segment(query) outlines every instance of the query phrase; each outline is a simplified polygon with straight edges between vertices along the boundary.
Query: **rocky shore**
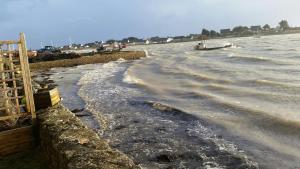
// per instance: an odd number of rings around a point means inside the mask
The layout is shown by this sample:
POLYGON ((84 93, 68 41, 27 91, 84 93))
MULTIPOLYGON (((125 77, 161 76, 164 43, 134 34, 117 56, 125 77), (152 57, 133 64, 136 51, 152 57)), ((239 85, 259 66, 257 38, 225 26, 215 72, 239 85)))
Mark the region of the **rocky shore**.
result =
MULTIPOLYGON (((53 107, 37 112, 38 118, 39 137, 40 145, 38 148, 22 153, 12 155, 4 158, 0 158, 0 168, 7 168, 8 166, 11 168, 25 169, 30 168, 46 168, 77 169, 85 168, 94 169, 135 169, 140 168, 131 159, 121 152, 111 148, 105 139, 100 138, 96 132, 92 128, 88 127, 85 121, 92 121, 90 113, 76 109, 71 112, 61 104, 60 104, 53 107), (19 161, 18 165, 12 161, 19 161), (88 120, 82 120, 87 116, 88 120)), ((33 77, 33 86, 36 91, 41 88, 54 87, 57 85, 47 78, 51 75, 47 73, 50 68, 59 67, 70 67, 79 65, 100 63, 104 63, 121 59, 129 60, 138 59, 146 56, 145 52, 133 51, 126 51, 124 52, 119 52, 100 54, 88 55, 72 58, 55 58, 51 61, 40 60, 30 64, 33 77), (36 76, 43 76, 42 81, 38 81, 35 77, 36 76)))
MULTIPOLYGON (((40 147, 42 151, 46 156, 44 156, 49 168, 76 169, 84 168, 99 169, 136 169, 141 167, 135 165, 133 161, 120 151, 111 148, 105 139, 100 138, 94 129, 89 126, 85 121, 84 118, 88 118, 88 121, 93 121, 90 116, 89 112, 84 111, 77 109, 70 111, 61 104, 38 112, 39 130, 39 135, 41 142, 40 147), (87 115, 88 113, 88 117, 84 117, 87 115)), ((121 58, 127 60, 139 59, 146 56, 144 52, 116 52, 118 53, 106 54, 98 54, 90 56, 82 56, 78 58, 58 60, 52 61, 33 63, 30 65, 35 74, 40 77, 42 81, 34 80, 41 86, 50 86, 54 87, 56 85, 49 78, 48 69, 56 67, 68 67, 86 64, 104 63, 117 60, 121 58)))
POLYGON ((39 126, 39 134, 41 142, 41 148, 47 160, 49 168, 72 169, 80 169, 84 168, 95 169, 136 169, 141 168, 134 164, 132 160, 122 153, 117 150, 112 149, 105 140, 100 138, 96 133, 87 127, 71 112, 60 104, 50 108, 38 112, 39 126))

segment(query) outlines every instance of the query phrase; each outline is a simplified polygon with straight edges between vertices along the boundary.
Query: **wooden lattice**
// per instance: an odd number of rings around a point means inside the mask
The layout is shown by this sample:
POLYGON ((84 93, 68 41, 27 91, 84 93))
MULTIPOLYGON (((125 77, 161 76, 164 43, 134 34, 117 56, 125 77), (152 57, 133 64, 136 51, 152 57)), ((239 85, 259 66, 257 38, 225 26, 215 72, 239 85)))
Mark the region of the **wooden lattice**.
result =
POLYGON ((36 118, 34 102, 33 95, 33 91, 31 83, 31 78, 28 59, 25 37, 24 33, 20 33, 20 39, 18 40, 0 41, 0 122, 7 121, 16 121, 22 117, 30 117, 34 120, 36 118))

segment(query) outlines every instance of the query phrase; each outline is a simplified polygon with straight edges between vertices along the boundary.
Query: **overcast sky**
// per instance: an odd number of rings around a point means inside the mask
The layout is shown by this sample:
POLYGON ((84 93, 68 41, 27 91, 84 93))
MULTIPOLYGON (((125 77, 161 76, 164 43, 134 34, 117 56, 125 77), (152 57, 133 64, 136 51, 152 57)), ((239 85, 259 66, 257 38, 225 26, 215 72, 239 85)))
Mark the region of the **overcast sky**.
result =
POLYGON ((299 8, 300 4, 300 0, 0 0, 0 39, 16 39, 19 32, 26 32, 28 46, 34 48, 39 48, 42 41, 44 45, 52 43, 58 45, 69 44, 69 37, 73 42, 80 43, 90 42, 111 39, 109 38, 120 39, 124 37, 134 36, 145 38, 158 35, 161 36, 186 35, 192 33, 200 33, 202 28, 219 30, 221 28, 231 28, 237 25, 244 25, 248 26, 268 23, 272 26, 276 26, 281 19, 287 19, 292 26, 300 26, 300 12, 299 8))

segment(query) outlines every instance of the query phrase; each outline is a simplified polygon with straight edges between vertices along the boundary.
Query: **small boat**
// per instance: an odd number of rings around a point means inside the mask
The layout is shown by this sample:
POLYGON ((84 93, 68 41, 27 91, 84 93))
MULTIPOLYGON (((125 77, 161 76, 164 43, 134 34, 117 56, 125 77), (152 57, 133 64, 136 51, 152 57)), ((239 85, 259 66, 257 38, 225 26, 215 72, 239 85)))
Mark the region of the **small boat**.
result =
POLYGON ((213 50, 217 50, 225 48, 229 48, 233 46, 232 44, 227 45, 219 47, 214 47, 210 48, 206 47, 203 43, 199 43, 199 44, 195 46, 195 50, 201 50, 206 51, 213 50))

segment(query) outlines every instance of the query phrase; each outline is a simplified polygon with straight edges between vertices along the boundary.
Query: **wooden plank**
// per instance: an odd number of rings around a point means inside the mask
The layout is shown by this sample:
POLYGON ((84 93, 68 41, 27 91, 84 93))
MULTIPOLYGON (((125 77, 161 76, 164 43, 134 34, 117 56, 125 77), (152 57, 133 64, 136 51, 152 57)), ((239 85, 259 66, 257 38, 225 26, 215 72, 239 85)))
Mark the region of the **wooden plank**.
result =
POLYGON ((52 105, 55 105, 60 102, 60 98, 61 97, 57 96, 53 98, 51 98, 52 102, 52 105))
POLYGON ((36 105, 36 109, 41 109, 49 107, 55 105, 60 102, 60 97, 59 92, 57 88, 55 88, 48 91, 45 91, 39 92, 35 94, 34 93, 34 97, 36 105))
MULTIPOLYGON (((26 107, 26 105, 21 104, 23 105, 13 106, 8 106, 8 108, 13 108, 13 107, 17 108, 21 109, 19 108, 26 107)), ((5 110, 5 108, 1 108, 0 106, 0 110, 5 110)))
MULTIPOLYGON (((2 72, 4 69, 4 63, 2 63, 4 62, 0 63, 0 68, 1 78, 0 82, 2 83, 2 87, 5 91, 7 88, 7 84, 5 83, 6 77, 4 72, 2 72)), ((4 96, 2 96, 4 100, 5 112, 6 114, 10 114, 8 107, 8 105, 7 92, 0 93, 4 96)), ((0 55, 0 61, 3 61, 4 59, 3 55, 1 53, 0 55)), ((2 51, 2 47, 1 46, 0 51, 2 51)))
POLYGON ((0 89, 0 92, 5 91, 11 91, 20 90, 24 88, 22 87, 14 87, 14 88, 0 89))
POLYGON ((19 44, 20 42, 21 41, 11 40, 5 40, 3 41, 4 40, 0 41, 0 45, 7 44, 19 44))
MULTIPOLYGON (((16 78, 15 73, 16 70, 14 69, 14 65, 12 61, 13 59, 12 54, 9 54, 9 58, 10 64, 9 66, 12 71, 11 74, 12 72, 12 78, 16 78)), ((14 96, 17 97, 18 97, 18 92, 17 85, 16 81, 13 81, 13 87, 15 88, 14 92, 14 96)), ((17 113, 20 113, 19 103, 19 99, 17 98, 16 97, 15 102, 17 109, 17 113)), ((8 50, 11 50, 11 45, 8 45, 8 50)))
MULTIPOLYGON (((3 70, 0 72, 9 73, 17 72, 17 70, 3 70)), ((11 61, 10 63, 12 63, 11 61)))
POLYGON ((59 94, 58 90, 59 89, 55 88, 51 90, 50 89, 49 94, 50 96, 54 96, 59 94))
POLYGON ((57 100, 59 101, 60 100, 60 96, 58 95, 54 95, 56 96, 52 96, 51 99, 52 105, 54 105, 58 103, 57 100))
POLYGON ((28 113, 18 113, 20 114, 16 114, 8 116, 2 116, 0 117, 0 121, 9 120, 9 119, 23 117, 28 116, 28 113))
MULTIPOLYGON (((19 60, 13 59, 12 61, 13 63, 20 62, 19 60)), ((4 62, 0 61, 0 63, 7 63, 11 61, 6 61, 4 62)))
POLYGON ((29 137, 31 134, 31 133, 27 131, 25 132, 21 132, 20 134, 10 135, 7 134, 6 136, 9 137, 9 141, 11 142, 7 142, 7 139, 6 141, 4 140, 0 140, 0 145, 1 143, 0 147, 3 148, 7 147, 12 146, 17 143, 20 143, 28 141, 29 140, 23 140, 19 138, 29 137), (8 146, 3 146, 3 145, 7 145, 8 146))
MULTIPOLYGON (((28 99, 27 102, 29 102, 29 109, 32 116, 32 119, 36 119, 35 107, 33 93, 31 82, 31 75, 29 65, 27 50, 26 44, 25 35, 26 34, 22 33, 20 35, 20 45, 22 52, 22 58, 19 59, 22 60, 23 60, 24 67, 23 67, 25 71, 25 77, 24 81, 28 81, 26 83, 26 87, 23 88, 26 90, 27 90, 27 95, 28 99)), ((20 58, 21 56, 21 50, 20 52, 20 58)))
MULTIPOLYGON (((1 83, 6 82, 10 82, 18 80, 22 80, 22 78, 14 78, 10 79, 0 80, 0 82, 3 82, 1 83)), ((0 70, 0 72, 1 72, 1 71, 0 70)))
POLYGON ((29 138, 23 137, 21 139, 11 143, 5 144, 5 146, 1 147, 0 156, 4 156, 17 153, 19 152, 23 152, 25 151, 33 148, 35 144, 35 142, 33 138, 29 138))
POLYGON ((26 96, 18 96, 14 97, 9 97, 7 98, 11 100, 16 99, 21 99, 25 97, 26 96))
POLYGON ((18 51, 13 51, 9 50, 11 51, 0 51, 0 54, 18 54, 18 51))
POLYGON ((0 143, 3 143, 8 142, 4 139, 7 138, 14 139, 18 139, 18 136, 22 135, 27 136, 31 134, 32 134, 32 126, 26 126, 22 127, 14 129, 4 131, 0 132, 0 143))
POLYGON ((28 94, 27 82, 28 81, 24 79, 27 79, 26 76, 25 66, 23 58, 24 53, 23 55, 23 53, 21 44, 18 44, 19 49, 19 53, 20 61, 21 68, 22 72, 21 70, 23 81, 24 89, 26 101, 26 107, 27 111, 30 111, 30 106, 28 94))
POLYGON ((0 156, 3 156, 19 152, 24 151, 33 147, 34 145, 34 136, 33 127, 31 126, 26 126, 28 127, 24 127, 10 130, 6 131, 0 132, 0 156))

